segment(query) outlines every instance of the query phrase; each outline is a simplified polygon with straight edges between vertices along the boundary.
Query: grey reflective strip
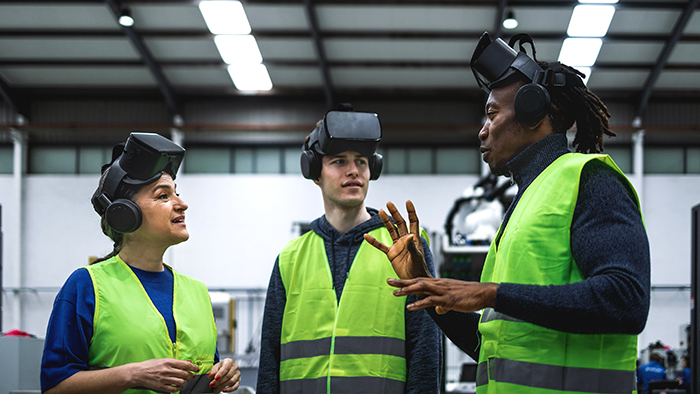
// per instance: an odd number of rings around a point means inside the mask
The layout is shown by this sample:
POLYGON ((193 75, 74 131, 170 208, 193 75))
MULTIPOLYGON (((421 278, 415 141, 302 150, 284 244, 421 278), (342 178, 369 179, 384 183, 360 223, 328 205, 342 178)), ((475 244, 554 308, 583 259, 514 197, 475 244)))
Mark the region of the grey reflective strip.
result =
MULTIPOLYGON (((334 351, 335 354, 375 354, 390 355, 405 358, 405 341, 397 338, 383 337, 336 337, 334 351)), ((331 347, 331 337, 315 340, 295 341, 281 345, 281 361, 297 358, 302 358, 329 355, 331 347)))
POLYGON ((488 384, 488 367, 487 362, 483 362, 479 363, 477 368, 476 385, 477 386, 488 384))
MULTIPOLYGON (((403 394, 405 391, 405 382, 385 378, 373 377, 331 377, 331 393, 336 394, 354 394, 358 393, 369 394, 403 394)), ((327 382, 326 377, 315 379, 305 379, 280 381, 280 394, 323 394, 327 393, 327 382)))
POLYGON ((280 352, 282 361, 297 358, 304 358, 328 355, 330 354, 331 344, 331 338, 331 337, 314 340, 309 340, 297 341, 281 344, 280 352))
POLYGON ((492 321, 498 320, 502 320, 512 322, 525 322, 502 313, 497 312, 492 308, 487 308, 482 312, 481 323, 486 323, 492 321))
POLYGON ((405 341, 401 339, 388 337, 336 337, 334 349, 334 354, 378 354, 395 356, 405 358, 405 341))
POLYGON ((391 379, 375 377, 331 377, 331 393, 336 394, 353 394, 357 393, 370 394, 392 394, 394 393, 401 394, 405 393, 405 382, 391 379))
POLYGON ((327 380, 326 376, 321 378, 313 379, 304 379, 280 381, 280 394, 323 394, 327 393, 327 380))
MULTIPOLYGON (((635 390, 635 371, 627 371, 557 366, 519 361, 496 358, 490 358, 488 362, 489 377, 493 382, 510 383, 529 387, 565 391, 593 393, 624 393, 628 394, 635 390)), ((486 370, 481 363, 478 368, 477 385, 485 384, 483 375, 486 370)))

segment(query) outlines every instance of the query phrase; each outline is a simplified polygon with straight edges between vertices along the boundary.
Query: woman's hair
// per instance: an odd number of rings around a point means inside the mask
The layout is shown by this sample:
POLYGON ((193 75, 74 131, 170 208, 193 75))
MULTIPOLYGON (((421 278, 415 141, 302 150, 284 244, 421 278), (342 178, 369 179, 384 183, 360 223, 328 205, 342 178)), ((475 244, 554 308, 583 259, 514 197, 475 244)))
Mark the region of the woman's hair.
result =
MULTIPOLYGON (((589 153, 599 153, 603 151, 603 135, 616 136, 614 132, 610 130, 609 119, 611 115, 603 102, 585 86, 574 86, 568 84, 562 87, 556 86, 551 86, 547 88, 551 99, 551 107, 549 113, 553 131, 557 133, 564 133, 575 124, 577 129, 573 143, 576 152, 589 153)), ((562 69, 566 72, 575 74, 584 79, 585 75, 576 69, 562 64, 562 69)), ((548 69, 548 62, 537 62, 544 70, 548 69)))
MULTIPOLYGON (((123 234, 116 231, 109 225, 106 219, 106 214, 101 215, 101 226, 102 232, 114 242, 112 252, 105 256, 97 259, 89 264, 93 264, 101 262, 116 256, 121 250, 123 243, 123 234)), ((117 189, 113 198, 113 201, 119 198, 127 199, 133 201, 134 197, 140 188, 139 186, 132 186, 122 183, 117 189)), ((102 173, 99 184, 99 191, 101 194, 106 177, 110 169, 108 169, 102 173)))

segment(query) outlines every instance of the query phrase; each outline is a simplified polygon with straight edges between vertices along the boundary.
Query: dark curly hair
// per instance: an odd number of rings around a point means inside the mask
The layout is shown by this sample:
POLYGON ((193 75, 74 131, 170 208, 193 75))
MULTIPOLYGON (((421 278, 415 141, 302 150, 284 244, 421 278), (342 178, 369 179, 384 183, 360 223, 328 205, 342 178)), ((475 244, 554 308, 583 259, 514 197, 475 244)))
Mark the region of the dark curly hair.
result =
MULTIPOLYGON (((603 135, 616 136, 614 132, 610 130, 609 119, 611 115, 603 102, 585 86, 573 86, 568 84, 564 86, 547 86, 551 101, 551 107, 549 112, 552 128, 555 133, 564 133, 575 124, 577 129, 573 143, 576 152, 587 153, 599 153, 603 151, 603 135)), ((577 75, 583 79, 586 75, 569 66, 562 64, 562 68, 565 72, 577 75)), ((549 68, 549 64, 545 62, 537 62, 545 70, 549 68)))

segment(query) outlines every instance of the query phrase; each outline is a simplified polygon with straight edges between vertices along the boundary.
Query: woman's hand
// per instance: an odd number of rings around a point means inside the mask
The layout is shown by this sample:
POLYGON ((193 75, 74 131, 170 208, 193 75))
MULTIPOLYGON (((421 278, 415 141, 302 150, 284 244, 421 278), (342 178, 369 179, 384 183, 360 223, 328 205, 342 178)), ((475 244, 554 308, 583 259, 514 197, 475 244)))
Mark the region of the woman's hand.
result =
POLYGON ((215 394, 222 392, 232 392, 239 389, 241 373, 237 364, 231 358, 226 358, 214 365, 208 375, 208 377, 213 381, 209 384, 214 390, 215 394))
POLYGON ((192 362, 168 358, 163 359, 152 359, 137 363, 129 364, 131 370, 130 374, 133 380, 131 387, 145 387, 154 391, 171 392, 176 392, 180 390, 182 386, 199 372, 199 368, 192 362))
POLYGON ((404 279, 411 279, 419 277, 432 277, 428 269, 424 257, 420 234, 419 221, 412 203, 409 199, 406 203, 406 208, 408 212, 410 233, 405 221, 392 202, 387 202, 387 207, 393 218, 396 224, 392 223, 388 216, 384 210, 379 210, 379 215, 390 234, 393 240, 393 244, 390 248, 366 233, 364 236, 365 240, 373 246, 386 254, 399 278, 404 279))

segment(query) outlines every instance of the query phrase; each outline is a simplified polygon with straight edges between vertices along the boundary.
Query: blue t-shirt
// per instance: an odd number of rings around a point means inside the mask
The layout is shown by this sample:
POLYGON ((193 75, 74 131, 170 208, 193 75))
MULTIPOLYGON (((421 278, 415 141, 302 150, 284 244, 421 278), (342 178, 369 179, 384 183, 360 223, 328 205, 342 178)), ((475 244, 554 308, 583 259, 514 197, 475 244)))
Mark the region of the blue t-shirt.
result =
POLYGON ((662 381, 667 380, 666 369, 656 361, 651 361, 647 363, 640 366, 637 371, 637 382, 642 384, 642 394, 648 393, 649 382, 654 381, 662 381))
MULTIPOLYGON (((93 333, 93 320, 95 305, 95 295, 92 280, 87 269, 78 269, 72 273, 59 292, 55 300, 47 331, 41 371, 41 381, 42 391, 46 391, 76 373, 88 369, 89 347, 93 333)), ((175 342, 176 334, 176 326, 172 311, 174 278, 173 273, 168 269, 158 272, 146 271, 129 266, 141 282, 151 300, 165 320, 171 341, 175 342)), ((215 362, 220 361, 217 352, 215 362)))

